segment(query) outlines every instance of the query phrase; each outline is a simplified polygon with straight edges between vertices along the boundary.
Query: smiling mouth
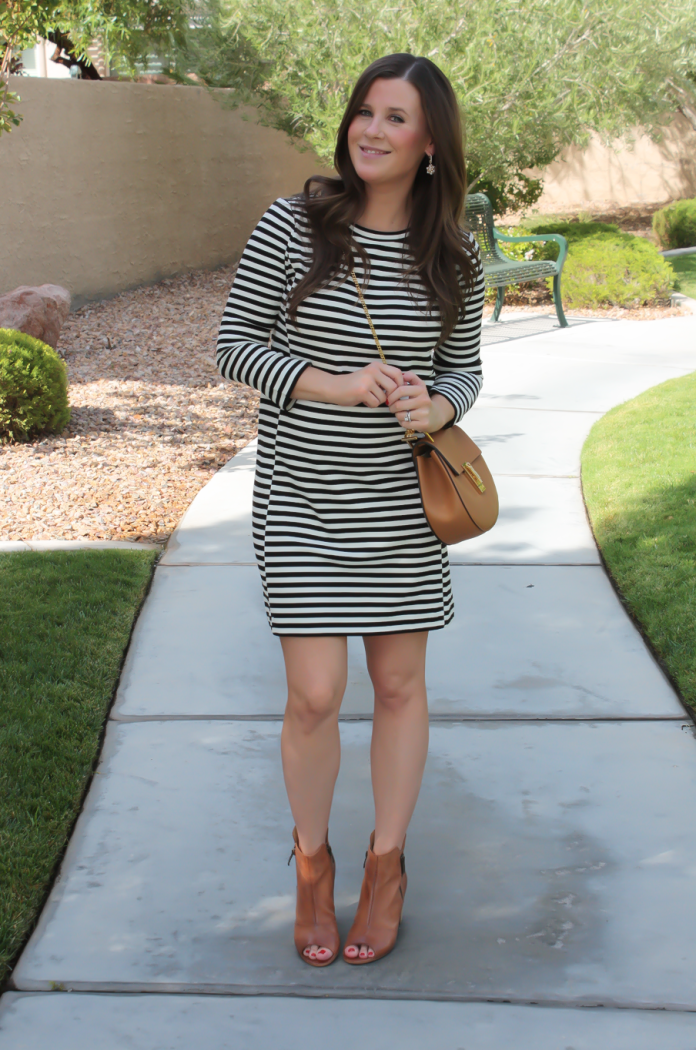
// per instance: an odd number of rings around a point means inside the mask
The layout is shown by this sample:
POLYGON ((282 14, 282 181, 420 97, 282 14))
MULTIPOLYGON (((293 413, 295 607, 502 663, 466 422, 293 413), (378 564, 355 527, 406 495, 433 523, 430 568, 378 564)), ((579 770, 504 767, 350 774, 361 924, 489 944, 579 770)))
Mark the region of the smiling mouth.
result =
POLYGON ((363 146, 360 146, 361 151, 365 154, 371 156, 380 156, 389 155, 390 151, 376 149, 363 146))

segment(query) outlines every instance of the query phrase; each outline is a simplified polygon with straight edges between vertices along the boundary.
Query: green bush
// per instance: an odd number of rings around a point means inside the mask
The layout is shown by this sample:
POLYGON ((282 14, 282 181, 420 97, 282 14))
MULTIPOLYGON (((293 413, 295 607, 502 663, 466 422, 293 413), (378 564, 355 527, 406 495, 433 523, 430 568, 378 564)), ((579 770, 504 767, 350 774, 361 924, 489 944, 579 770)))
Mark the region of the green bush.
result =
POLYGON ((563 301, 571 308, 592 308, 613 305, 625 307, 633 307, 668 298, 674 286, 674 272, 652 244, 643 238, 622 235, 622 241, 603 237, 589 237, 571 245, 562 278, 563 301))
POLYGON ((0 329, 0 443, 11 441, 27 441, 44 433, 59 433, 71 419, 67 388, 67 370, 65 364, 53 349, 35 338, 11 329, 0 329))
MULTIPOLYGON (((596 308, 610 306, 632 307, 668 298, 675 284, 674 271, 652 243, 643 238, 622 232, 617 225, 605 223, 538 220, 526 221, 517 230, 517 234, 560 234, 568 239, 569 249, 562 276, 562 293, 564 304, 570 308, 596 308)), ((560 248, 553 242, 527 244, 535 259, 556 259, 560 248)), ((501 245, 507 253, 509 248, 525 249, 524 245, 501 245)))
POLYGON ((690 247, 696 247, 696 199, 685 199, 673 203, 655 212, 652 221, 652 228, 664 249, 670 249, 690 247))

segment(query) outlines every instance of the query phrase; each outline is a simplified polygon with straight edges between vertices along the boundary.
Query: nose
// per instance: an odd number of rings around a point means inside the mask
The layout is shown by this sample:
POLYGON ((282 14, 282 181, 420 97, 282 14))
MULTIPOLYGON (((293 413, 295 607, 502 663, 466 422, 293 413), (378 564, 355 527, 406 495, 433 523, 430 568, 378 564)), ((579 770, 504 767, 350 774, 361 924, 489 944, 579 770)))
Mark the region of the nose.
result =
POLYGON ((382 135, 381 127, 379 119, 377 115, 374 115, 365 130, 366 134, 373 137, 377 137, 382 135))

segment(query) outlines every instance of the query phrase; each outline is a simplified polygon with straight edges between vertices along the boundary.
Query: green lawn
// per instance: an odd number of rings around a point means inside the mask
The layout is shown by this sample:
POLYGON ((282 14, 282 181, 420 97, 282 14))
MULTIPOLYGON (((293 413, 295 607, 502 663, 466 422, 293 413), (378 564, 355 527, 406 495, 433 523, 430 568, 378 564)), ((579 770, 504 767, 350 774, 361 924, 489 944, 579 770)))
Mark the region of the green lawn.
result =
POLYGON ((696 254, 687 256, 679 256, 668 259, 677 276, 677 291, 692 298, 696 298, 696 254))
POLYGON ((612 410, 594 425, 583 450, 582 471, 584 493, 595 535, 610 572, 627 605, 687 703, 696 707, 696 372, 686 377, 669 381, 612 410))
POLYGON ((111 701, 133 621, 147 588, 156 555, 154 551, 112 550, 0 554, 0 985, 36 919, 77 814, 97 758, 105 716, 111 701))

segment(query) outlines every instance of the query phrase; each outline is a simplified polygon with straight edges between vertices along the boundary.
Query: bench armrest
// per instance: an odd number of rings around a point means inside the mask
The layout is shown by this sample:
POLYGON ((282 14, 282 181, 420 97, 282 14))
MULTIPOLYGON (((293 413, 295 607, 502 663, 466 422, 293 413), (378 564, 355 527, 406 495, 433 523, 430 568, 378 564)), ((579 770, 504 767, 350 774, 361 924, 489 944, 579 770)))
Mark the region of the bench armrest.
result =
POLYGON ((568 253, 568 244, 567 240, 564 236, 556 234, 540 235, 530 235, 518 237, 506 235, 501 233, 494 226, 493 234, 496 241, 511 242, 544 242, 551 241, 556 242, 559 246, 559 255, 556 261, 560 273, 568 253))

